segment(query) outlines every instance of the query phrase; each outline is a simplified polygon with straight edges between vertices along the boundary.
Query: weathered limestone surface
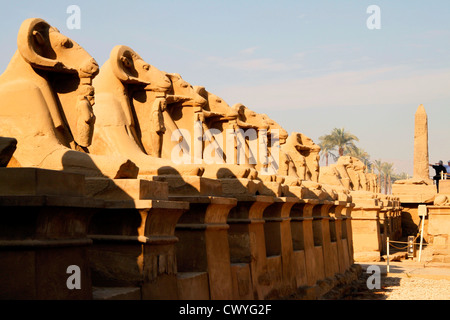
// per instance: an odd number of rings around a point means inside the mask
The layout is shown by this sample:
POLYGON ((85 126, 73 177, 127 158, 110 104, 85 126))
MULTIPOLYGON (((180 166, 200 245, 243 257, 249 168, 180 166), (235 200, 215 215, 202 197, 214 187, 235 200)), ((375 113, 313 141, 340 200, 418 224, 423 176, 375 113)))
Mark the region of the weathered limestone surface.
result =
POLYGON ((166 74, 143 60, 137 53, 127 46, 116 46, 111 52, 110 57, 101 68, 99 74, 94 80, 96 100, 94 108, 96 119, 93 142, 89 148, 90 153, 101 155, 107 155, 118 154, 131 160, 138 166, 140 175, 176 175, 183 176, 192 175, 196 176, 201 175, 204 169, 199 166, 177 165, 169 160, 160 158, 162 145, 155 144, 152 150, 147 154, 143 146, 142 138, 150 136, 154 133, 159 136, 164 125, 162 121, 158 122, 165 107, 166 101, 165 96, 167 91, 171 88, 172 84, 166 74), (143 92, 148 91, 158 96, 157 101, 146 101, 145 108, 146 114, 137 111, 132 102, 133 96, 143 92), (140 128, 143 123, 143 118, 148 119, 146 122, 153 125, 153 131, 143 133, 140 128), (152 110, 154 103, 159 108, 154 116, 152 110))
POLYGON ((403 203, 431 203, 436 195, 436 186, 427 184, 401 184, 396 182, 392 186, 392 191, 395 196, 399 197, 403 203))
POLYGON ((0 136, 16 138, 18 145, 14 157, 16 166, 33 167, 62 170, 93 176, 105 176, 113 178, 126 177, 135 178, 138 170, 135 164, 125 158, 114 155, 104 156, 94 156, 83 152, 91 143, 95 117, 92 111, 94 100, 94 89, 91 82, 100 69, 94 59, 76 43, 59 32, 42 19, 31 18, 24 21, 20 28, 17 40, 18 48, 6 70, 0 77, 0 136))
POLYGON ((421 103, 418 108, 415 115, 414 143, 414 167, 413 178, 424 179, 422 180, 429 181, 429 166, 428 143, 428 121, 426 112, 424 107, 421 103))
MULTIPOLYGON (((182 200, 190 203, 190 208, 178 221, 176 226, 175 235, 178 237, 179 241, 176 247, 177 259, 177 269, 180 277, 180 273, 204 273, 208 275, 209 297, 214 300, 220 300, 233 299, 233 289, 230 256, 230 250, 228 240, 228 230, 227 217, 230 209, 236 206, 237 200, 233 198, 194 196, 184 196, 182 197, 171 197, 171 199, 182 200)), ((198 291, 189 293, 191 298, 201 299, 203 292, 198 291)))
POLYGON ((450 179, 443 179, 445 180, 440 180, 439 185, 439 193, 442 194, 450 194, 450 179))
POLYGON ((342 277, 351 273, 354 260, 352 222, 352 191, 363 190, 369 192, 377 186, 355 159, 347 159, 328 173, 330 180, 322 181, 319 164, 319 147, 303 133, 294 132, 290 135, 275 121, 238 103, 231 106, 201 86, 192 86, 178 74, 161 71, 147 62, 131 48, 121 45, 114 47, 107 62, 100 68, 87 52, 42 19, 28 19, 21 25, 18 36, 18 49, 0 80, 0 203, 2 215, 0 226, 0 277, 0 299, 274 299, 290 297, 316 299, 343 281, 342 277), (67 286, 69 266, 78 266, 82 290, 72 290, 67 286), (224 162, 208 162, 207 152, 229 156, 224 162), (174 151, 188 150, 186 163, 175 162, 174 151), (234 130, 230 140, 223 134, 228 128, 234 130), (251 154, 249 146, 256 146, 258 154, 251 154))
POLYGON ((93 282, 98 287, 140 287, 142 299, 178 299, 178 290, 175 245, 179 239, 174 235, 176 222, 189 206, 188 202, 183 202, 156 200, 119 200, 108 204, 108 208, 97 213, 92 219, 89 230, 89 237, 95 241, 89 252, 89 258, 92 272, 93 282))
POLYGON ((432 244, 433 252, 433 261, 439 262, 450 263, 450 195, 439 195, 434 201, 433 205, 427 205, 428 216, 427 241, 432 244))
POLYGON ((0 168, 0 204, 2 219, 0 226, 0 249, 1 253, 0 266, 0 299, 26 300, 43 299, 92 299, 92 283, 87 250, 93 241, 87 237, 87 232, 92 215, 103 208, 103 201, 82 196, 84 175, 33 168, 0 168), (68 268, 73 265, 78 267, 80 290, 70 290, 66 283, 72 271, 68 273, 68 268))
MULTIPOLYGON (((426 112, 423 105, 418 106, 415 116, 414 143, 414 173, 412 179, 396 181, 392 187, 392 192, 394 196, 398 198, 401 203, 402 208, 401 217, 401 222, 404 235, 411 235, 415 236, 420 232, 421 218, 418 213, 418 209, 419 205, 432 205, 438 195, 436 191, 436 187, 430 178, 429 165, 428 140, 428 121, 426 112)), ((428 230, 430 219, 424 220, 424 237, 425 241, 431 241, 428 236, 428 230)), ((442 190, 445 194, 447 184, 446 180, 441 180, 444 189, 442 190)))
POLYGON ((319 181, 327 185, 331 185, 340 191, 348 189, 354 205, 352 212, 351 225, 355 260, 361 262, 380 261, 381 255, 385 250, 386 246, 386 240, 388 236, 393 240, 399 239, 402 233, 401 218, 400 212, 403 209, 399 200, 398 196, 388 196, 379 193, 379 183, 376 174, 366 172, 366 167, 362 162, 354 157, 344 156, 339 158, 336 164, 320 169, 319 181))

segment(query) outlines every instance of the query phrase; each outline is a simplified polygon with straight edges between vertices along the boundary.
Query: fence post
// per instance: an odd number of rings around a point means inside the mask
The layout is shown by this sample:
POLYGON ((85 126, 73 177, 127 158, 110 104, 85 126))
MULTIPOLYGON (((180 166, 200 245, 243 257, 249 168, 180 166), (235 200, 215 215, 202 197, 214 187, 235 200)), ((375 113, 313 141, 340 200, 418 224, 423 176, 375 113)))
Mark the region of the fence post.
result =
POLYGON ((419 217, 421 214, 422 218, 421 224, 420 239, 419 258, 418 260, 420 263, 421 259, 422 247, 423 241, 423 237, 424 221, 427 213, 427 209, 426 205, 419 205, 419 217))
POLYGON ((389 267, 389 236, 387 236, 387 251, 386 249, 387 253, 387 274, 389 274, 389 270, 390 272, 389 267))

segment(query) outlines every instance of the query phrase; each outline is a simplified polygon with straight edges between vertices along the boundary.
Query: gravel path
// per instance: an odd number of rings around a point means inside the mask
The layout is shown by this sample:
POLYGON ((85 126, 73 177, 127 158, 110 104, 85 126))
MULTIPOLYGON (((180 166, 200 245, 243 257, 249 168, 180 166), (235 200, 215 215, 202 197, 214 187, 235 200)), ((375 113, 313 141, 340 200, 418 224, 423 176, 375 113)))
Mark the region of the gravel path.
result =
POLYGON ((429 279, 416 276, 412 277, 409 277, 405 275, 398 276, 382 276, 381 281, 381 289, 372 289, 372 290, 367 287, 367 281, 368 275, 363 272, 361 276, 353 285, 353 289, 340 298, 343 300, 450 300, 450 280, 446 279, 429 279))
POLYGON ((367 286, 367 279, 373 273, 366 273, 366 269, 371 263, 360 264, 363 268, 361 276, 355 283, 355 288, 341 299, 358 300, 450 300, 450 264, 445 264, 438 267, 431 262, 432 254, 432 249, 426 247, 423 251, 422 260, 421 264, 407 259, 399 262, 391 262, 391 269, 389 275, 386 277, 386 262, 379 263, 382 273, 381 278, 381 288, 370 290, 367 286))
POLYGON ((384 290, 384 299, 389 300, 450 300, 450 280, 444 279, 436 280, 438 279, 429 279, 417 277, 408 277, 403 276, 401 277, 385 277, 382 281, 382 290, 384 290))
POLYGON ((407 273, 383 275, 381 277, 381 289, 369 289, 367 285, 367 278, 372 275, 363 271, 359 279, 356 281, 354 289, 341 299, 356 300, 450 300, 450 281, 448 276, 439 277, 439 275, 435 275, 431 278, 427 275, 408 275, 407 273))

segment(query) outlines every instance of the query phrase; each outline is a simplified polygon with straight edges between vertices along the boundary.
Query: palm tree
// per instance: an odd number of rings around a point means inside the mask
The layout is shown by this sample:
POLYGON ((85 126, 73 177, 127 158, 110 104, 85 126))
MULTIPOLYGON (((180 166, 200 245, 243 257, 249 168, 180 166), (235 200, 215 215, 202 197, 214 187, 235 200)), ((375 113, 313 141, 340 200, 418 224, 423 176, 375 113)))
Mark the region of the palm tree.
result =
POLYGON ((359 141, 359 139, 354 135, 348 132, 346 132, 344 128, 334 128, 330 134, 324 136, 318 137, 321 144, 330 146, 337 147, 339 156, 343 156, 345 151, 349 151, 356 148, 354 141, 359 141))
POLYGON ((321 149, 321 153, 325 158, 326 166, 328 166, 329 158, 331 156, 334 162, 335 161, 336 161, 338 157, 332 152, 335 148, 335 146, 333 146, 327 143, 318 143, 318 144, 321 149))
POLYGON ((380 187, 381 189, 381 182, 382 184, 381 176, 383 165, 383 163, 380 158, 379 160, 375 160, 373 164, 378 173, 378 175, 379 191, 377 192, 381 192, 380 187))
POLYGON ((384 188, 385 194, 386 194, 390 193, 391 183, 391 177, 393 174, 393 163, 389 163, 385 162, 382 164, 382 168, 381 168, 384 175, 384 188))

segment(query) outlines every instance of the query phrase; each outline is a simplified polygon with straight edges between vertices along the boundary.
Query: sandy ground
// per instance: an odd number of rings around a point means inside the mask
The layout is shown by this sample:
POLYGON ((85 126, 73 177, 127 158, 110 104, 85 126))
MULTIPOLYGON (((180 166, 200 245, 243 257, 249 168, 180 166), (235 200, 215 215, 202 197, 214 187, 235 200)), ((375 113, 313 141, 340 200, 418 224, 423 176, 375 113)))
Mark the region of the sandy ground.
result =
POLYGON ((356 289, 341 299, 360 300, 450 300, 450 264, 440 264, 431 262, 429 252, 424 252, 423 258, 419 263, 415 257, 415 260, 410 259, 399 261, 389 263, 389 273, 387 273, 387 266, 386 262, 370 263, 359 263, 363 269, 362 275, 358 281, 356 289), (367 272, 367 268, 371 265, 378 266, 381 274, 380 288, 368 289, 367 281, 369 278, 369 285, 374 283, 373 272, 367 272))
POLYGON ((439 279, 439 277, 433 278, 424 277, 420 275, 409 275, 405 274, 399 275, 395 274, 381 275, 381 284, 380 289, 374 288, 369 290, 367 283, 367 279, 372 275, 364 272, 358 283, 356 289, 341 299, 358 300, 450 300, 450 280, 446 278, 439 279))

